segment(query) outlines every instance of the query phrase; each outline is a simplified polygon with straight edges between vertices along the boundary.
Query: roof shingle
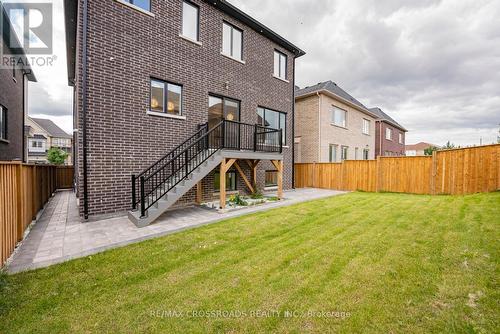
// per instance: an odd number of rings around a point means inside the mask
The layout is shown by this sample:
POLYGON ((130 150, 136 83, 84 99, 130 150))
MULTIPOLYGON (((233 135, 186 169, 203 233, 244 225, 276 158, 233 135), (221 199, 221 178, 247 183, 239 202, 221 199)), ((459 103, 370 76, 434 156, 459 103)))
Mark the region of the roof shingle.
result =
POLYGON ((48 119, 34 118, 30 118, 41 127, 53 137, 59 138, 72 139, 72 136, 67 133, 60 128, 52 121, 48 119))

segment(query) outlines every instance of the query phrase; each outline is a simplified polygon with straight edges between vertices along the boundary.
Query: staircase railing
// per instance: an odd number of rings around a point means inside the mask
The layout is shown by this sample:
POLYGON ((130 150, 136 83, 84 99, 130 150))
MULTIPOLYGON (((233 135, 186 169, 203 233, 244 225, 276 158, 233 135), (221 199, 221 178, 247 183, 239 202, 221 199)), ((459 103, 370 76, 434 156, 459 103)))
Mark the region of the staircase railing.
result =
POLYGON ((145 216, 147 211, 167 193, 184 180, 194 171, 221 149, 268 152, 273 153, 282 152, 283 142, 281 130, 226 120, 222 121, 210 130, 207 123, 200 126, 197 132, 138 175, 132 175, 132 207, 134 211, 140 205, 141 217, 145 216))

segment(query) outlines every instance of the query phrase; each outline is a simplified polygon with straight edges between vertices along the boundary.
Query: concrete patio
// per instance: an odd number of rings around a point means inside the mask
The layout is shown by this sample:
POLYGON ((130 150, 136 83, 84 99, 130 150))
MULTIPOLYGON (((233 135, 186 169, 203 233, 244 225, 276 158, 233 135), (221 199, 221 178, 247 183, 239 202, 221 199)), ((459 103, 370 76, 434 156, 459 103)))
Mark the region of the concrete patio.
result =
POLYGON ((81 222, 78 212, 76 197, 72 191, 58 191, 49 202, 40 218, 7 264, 7 271, 11 273, 44 267, 54 264, 104 251, 110 249, 145 240, 162 236, 183 230, 235 217, 312 200, 339 195, 345 192, 320 189, 305 188, 284 192, 285 199, 279 202, 275 202, 224 213, 199 207, 190 207, 169 211, 160 217, 156 223, 144 228, 138 228, 125 216, 85 223, 81 222))

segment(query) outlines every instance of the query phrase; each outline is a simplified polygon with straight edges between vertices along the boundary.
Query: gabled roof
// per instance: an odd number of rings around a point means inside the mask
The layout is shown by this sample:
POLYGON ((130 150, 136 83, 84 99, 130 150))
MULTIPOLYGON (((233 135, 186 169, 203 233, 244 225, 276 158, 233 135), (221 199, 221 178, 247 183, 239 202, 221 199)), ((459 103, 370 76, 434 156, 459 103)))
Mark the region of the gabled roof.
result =
POLYGON ((72 136, 68 134, 60 128, 52 121, 48 119, 35 118, 31 118, 31 119, 53 137, 58 138, 72 139, 72 136))
POLYGON ((405 150, 415 150, 417 151, 424 150, 430 147, 435 147, 440 148, 440 146, 424 142, 419 142, 419 143, 412 145, 407 145, 405 146, 405 150))
POLYGON ((405 132, 409 131, 402 126, 402 125, 397 122, 391 117, 380 109, 381 108, 376 107, 374 108, 370 108, 369 110, 373 112, 375 114, 377 114, 380 120, 385 121, 396 127, 405 132))
MULTIPOLYGON (((292 52, 297 58, 305 55, 305 52, 293 44, 283 37, 279 35, 272 30, 237 8, 225 0, 203 0, 207 3, 217 8, 224 13, 249 26, 250 28, 266 37, 282 47, 286 50, 292 52)), ((67 65, 68 69, 68 83, 70 86, 74 86, 76 57, 76 40, 78 13, 78 5, 76 0, 64 0, 64 6, 66 38, 67 65)))
POLYGON ((329 80, 329 81, 319 83, 313 86, 306 87, 301 89, 296 88, 295 95, 296 99, 309 96, 318 93, 328 93, 345 101, 356 107, 363 112, 375 118, 379 117, 378 116, 366 108, 363 104, 348 93, 340 87, 333 81, 329 80))

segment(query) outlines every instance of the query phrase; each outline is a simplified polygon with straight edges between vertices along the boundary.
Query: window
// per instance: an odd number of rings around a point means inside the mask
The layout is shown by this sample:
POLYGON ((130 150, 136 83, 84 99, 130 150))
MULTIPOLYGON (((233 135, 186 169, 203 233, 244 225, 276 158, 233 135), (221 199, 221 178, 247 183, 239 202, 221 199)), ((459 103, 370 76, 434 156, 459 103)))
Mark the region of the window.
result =
POLYGON ((7 140, 7 109, 0 105, 0 139, 5 140, 7 140))
POLYGON ((342 146, 341 149, 341 158, 342 162, 343 160, 347 160, 348 154, 348 147, 346 146, 342 146))
POLYGON ((338 145, 330 144, 329 147, 329 162, 336 162, 337 160, 337 153, 338 145))
POLYGON ((399 144, 403 144, 403 134, 401 133, 399 133, 399 144))
POLYGON ((332 112, 332 123, 335 125, 346 128, 346 117, 347 111, 344 110, 336 107, 333 107, 332 112))
MULTIPOLYGON (((229 171, 227 172, 226 173, 226 191, 235 191, 237 190, 236 181, 236 171, 229 171)), ((220 191, 220 171, 219 173, 218 171, 214 173, 214 188, 216 192, 220 191)))
POLYGON ((362 127, 363 134, 365 134, 369 135, 370 133, 370 124, 371 122, 369 120, 365 119, 363 119, 363 129, 362 127))
POLYGON ((364 160, 368 160, 369 158, 369 149, 364 149, 363 152, 363 158, 364 160))
POLYGON ((358 160, 359 149, 356 147, 355 150, 355 160, 358 160))
POLYGON ((388 140, 392 140, 392 129, 388 128, 386 128, 386 139, 388 140))
POLYGON ((167 114, 178 115, 182 115, 182 86, 153 79, 151 81, 151 93, 150 110, 154 112, 167 113, 167 114))
POLYGON ((182 35, 192 40, 197 41, 199 40, 199 8, 195 5, 187 1, 183 1, 183 7, 182 35))
POLYGON ((276 170, 272 170, 270 171, 266 171, 265 174, 265 187, 276 187, 278 184, 278 173, 276 170))
POLYGON ((15 82, 16 78, 16 68, 14 63, 12 70, 13 70, 12 72, 12 76, 15 82))
POLYGON ((282 133, 282 141, 283 145, 286 145, 286 114, 268 109, 259 107, 257 109, 258 120, 258 124, 262 126, 271 128, 275 129, 279 129, 283 130, 282 133))
POLYGON ((150 5, 150 0, 124 0, 124 1, 136 6, 147 11, 149 11, 151 10, 150 5))
POLYGON ((287 80, 287 56, 284 54, 280 52, 275 50, 274 53, 274 76, 279 78, 283 80, 287 80))
POLYGON ((242 54, 243 32, 237 28, 225 22, 223 24, 223 51, 222 49, 223 54, 232 58, 242 61, 242 54))

